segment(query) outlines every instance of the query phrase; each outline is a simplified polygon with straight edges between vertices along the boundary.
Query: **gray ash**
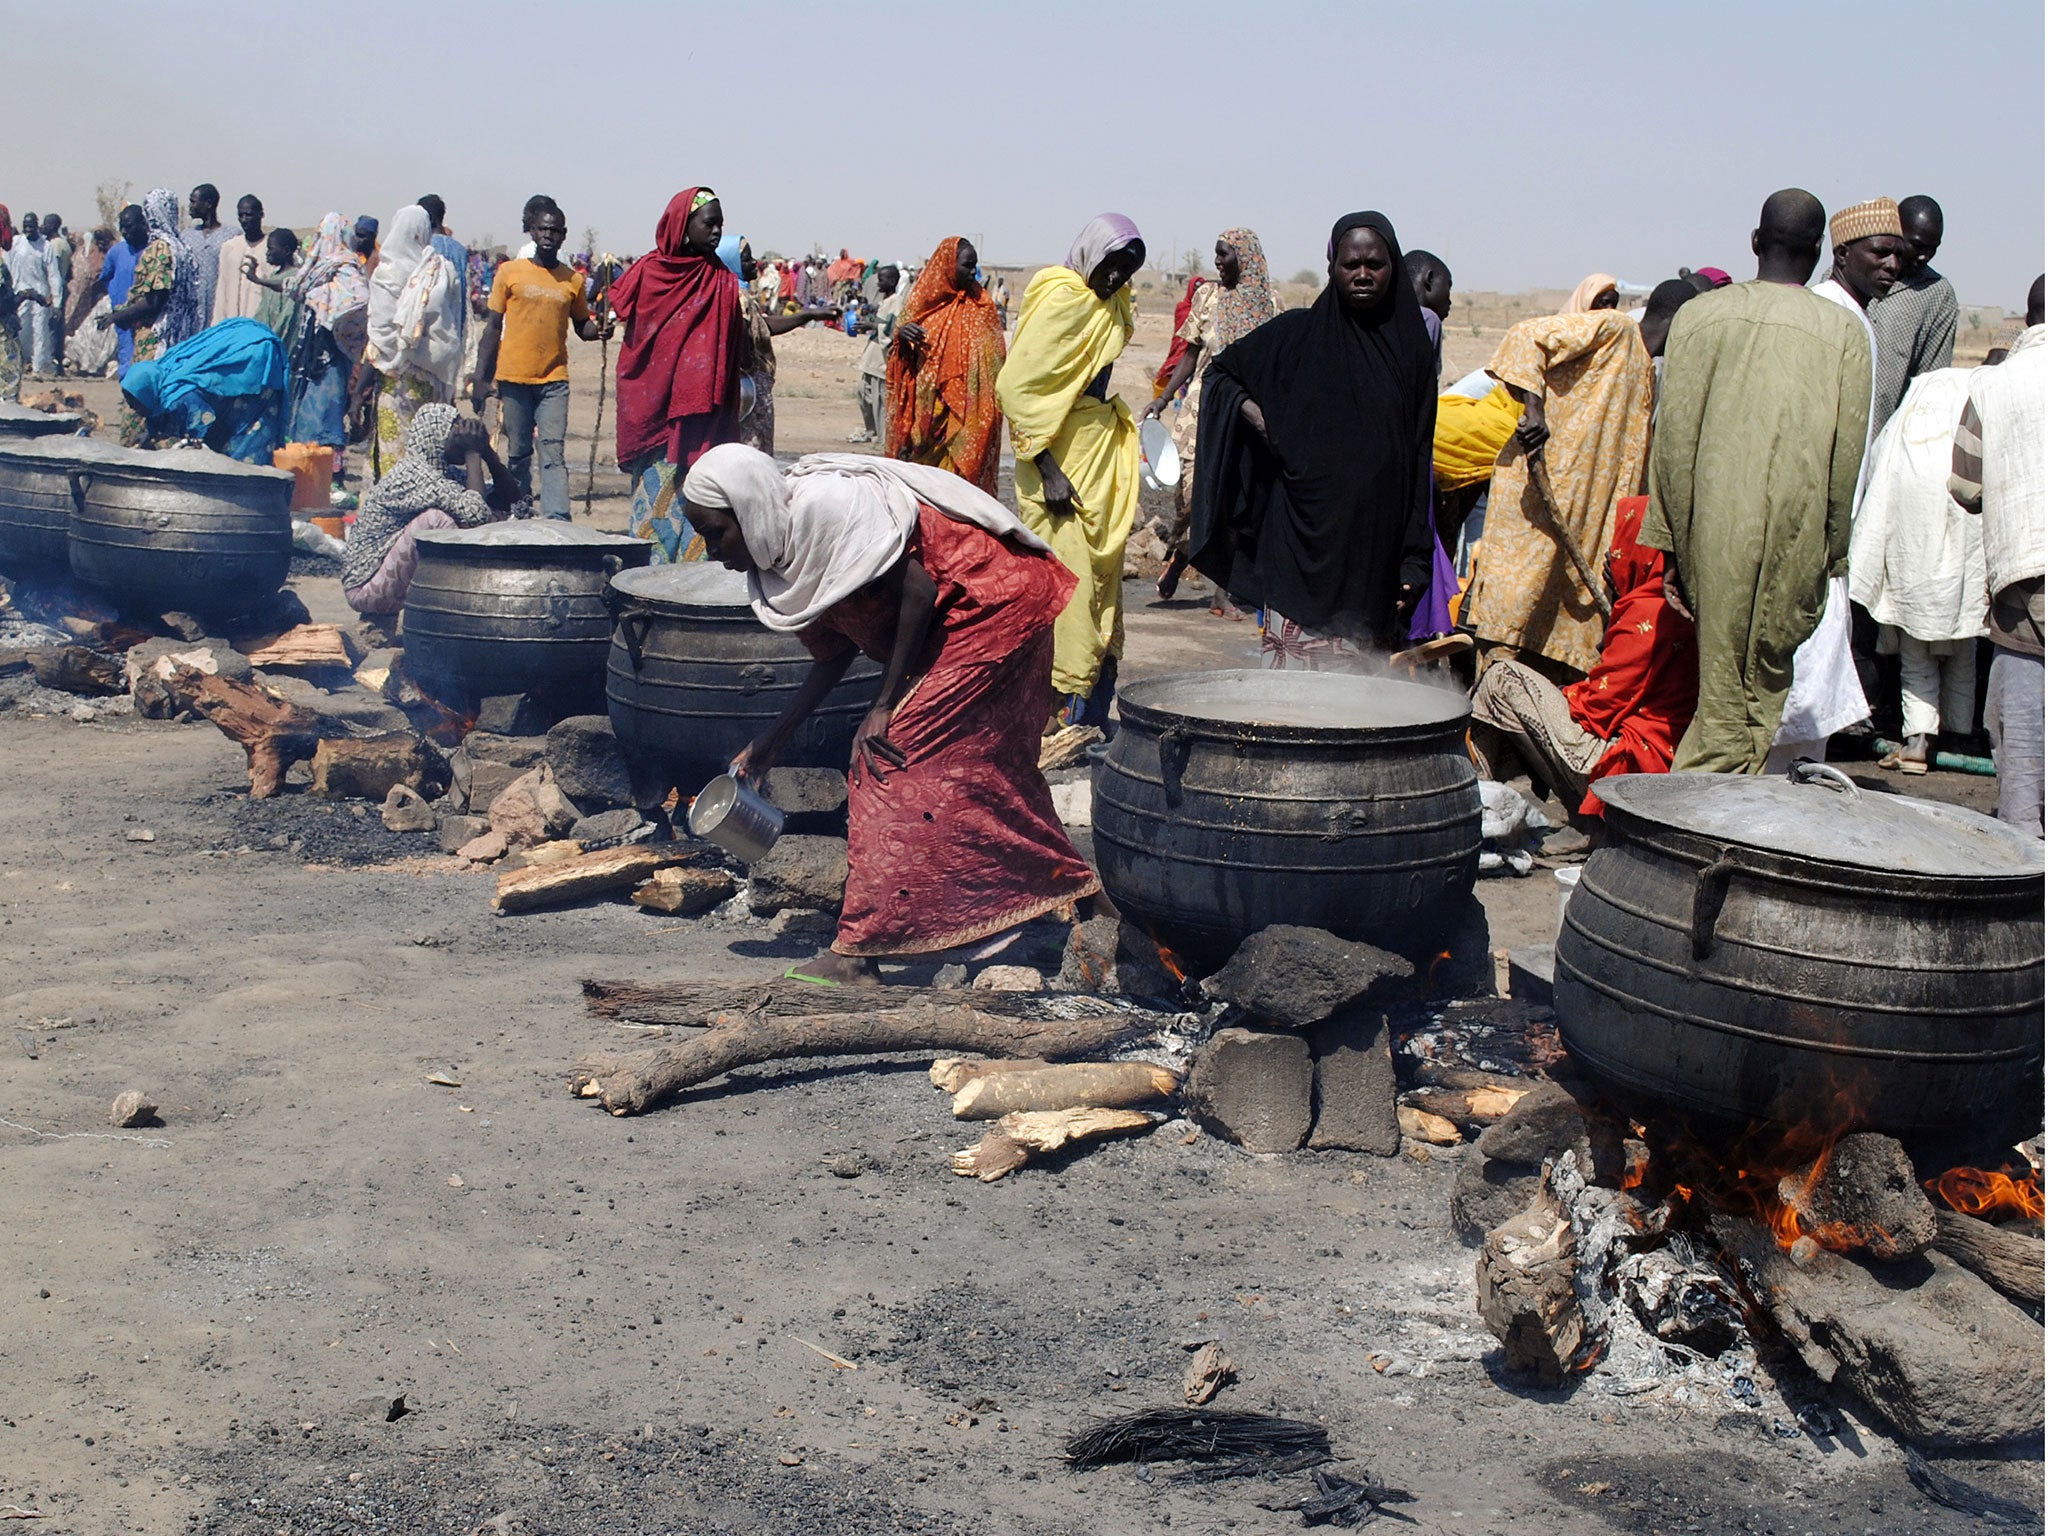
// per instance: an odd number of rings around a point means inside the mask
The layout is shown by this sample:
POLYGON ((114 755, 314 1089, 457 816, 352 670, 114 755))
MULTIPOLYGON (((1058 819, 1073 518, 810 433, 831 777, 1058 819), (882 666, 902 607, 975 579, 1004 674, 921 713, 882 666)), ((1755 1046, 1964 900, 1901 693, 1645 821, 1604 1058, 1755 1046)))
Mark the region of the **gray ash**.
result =
POLYGON ((381 824, 381 807, 368 803, 330 800, 290 789, 271 799, 251 800, 244 794, 221 792, 202 801, 202 806, 225 815, 227 830, 222 839, 229 846, 241 845, 287 853, 306 862, 360 867, 436 853, 438 847, 429 835, 393 833, 381 824))

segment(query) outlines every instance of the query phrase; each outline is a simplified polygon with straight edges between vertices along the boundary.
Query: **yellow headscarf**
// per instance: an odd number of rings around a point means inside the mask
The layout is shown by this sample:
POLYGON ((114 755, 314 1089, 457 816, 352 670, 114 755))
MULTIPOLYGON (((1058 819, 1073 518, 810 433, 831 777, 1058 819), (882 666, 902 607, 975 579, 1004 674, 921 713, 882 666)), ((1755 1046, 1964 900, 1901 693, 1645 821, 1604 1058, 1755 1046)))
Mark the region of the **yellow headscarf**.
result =
POLYGON ((1489 480, 1499 457, 1519 422, 1521 409, 1505 387, 1496 387, 1480 400, 1457 394, 1439 395, 1433 445, 1433 465, 1440 490, 1458 490, 1489 480))

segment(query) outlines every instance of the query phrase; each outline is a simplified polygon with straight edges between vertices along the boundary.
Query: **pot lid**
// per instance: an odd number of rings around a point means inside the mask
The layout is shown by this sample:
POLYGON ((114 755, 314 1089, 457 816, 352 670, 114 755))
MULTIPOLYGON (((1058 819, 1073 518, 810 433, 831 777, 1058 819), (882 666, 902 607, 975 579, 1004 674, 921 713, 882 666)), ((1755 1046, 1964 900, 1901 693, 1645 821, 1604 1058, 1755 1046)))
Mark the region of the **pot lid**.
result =
POLYGON ((488 552, 525 553, 587 552, 645 558, 653 547, 648 541, 621 534, 614 534, 557 519, 526 518, 500 521, 469 528, 427 530, 415 535, 418 542, 452 554, 473 553, 483 556, 488 552))
POLYGON ((1595 782, 1592 790, 1604 803, 1641 820, 1727 844, 1880 873, 1950 879, 2041 877, 2044 866, 2043 843, 1994 819, 1963 808, 1897 794, 1860 789, 1837 769, 1804 763, 1784 777, 1696 773, 1620 775, 1595 782))
POLYGON ((70 468, 144 471, 158 474, 242 478, 288 484, 294 479, 290 472, 268 466, 245 463, 204 448, 146 449, 126 447, 110 440, 70 435, 54 435, 45 437, 12 439, 0 435, 0 456, 18 460, 37 460, 70 468))
POLYGON ((711 561, 654 564, 622 571, 612 578, 611 586, 625 596, 662 608, 689 609, 711 609, 723 612, 749 608, 749 584, 746 575, 711 561))
POLYGON ((83 420, 77 412, 46 412, 22 406, 12 402, 0 402, 0 434, 24 433, 31 434, 75 433, 83 420))
POLYGON ((1133 683, 1119 689, 1119 710, 1171 717, 1197 728, 1208 726, 1237 735, 1247 728, 1307 738, 1442 727, 1467 718, 1470 709, 1464 693, 1397 679, 1328 672, 1283 672, 1249 669, 1177 674, 1133 683))

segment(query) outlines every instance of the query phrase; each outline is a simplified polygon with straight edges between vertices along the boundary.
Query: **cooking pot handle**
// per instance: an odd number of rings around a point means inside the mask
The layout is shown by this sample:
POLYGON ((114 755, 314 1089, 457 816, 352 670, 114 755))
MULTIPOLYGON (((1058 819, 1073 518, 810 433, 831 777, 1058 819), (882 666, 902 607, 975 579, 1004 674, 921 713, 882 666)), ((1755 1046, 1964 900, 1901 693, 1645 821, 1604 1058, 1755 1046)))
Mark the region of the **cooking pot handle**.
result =
POLYGON ((1691 917, 1691 943, 1694 960, 1704 960, 1713 950, 1715 926, 1726 898, 1730 876, 1739 868, 1731 850, 1724 850, 1715 860, 1701 869, 1697 875, 1691 917))
POLYGON ((1159 758, 1164 794, 1169 805, 1178 806, 1183 798, 1182 777, 1189 754, 1190 746, 1186 733, 1178 727, 1170 727, 1161 733, 1159 740, 1159 758))
MULTIPOLYGON (((616 575, 624 568, 624 562, 622 557, 616 554, 604 554, 601 559, 601 565, 607 577, 616 575)), ((605 591, 609 592, 609 586, 605 591)))
POLYGON ((651 621, 651 615, 644 611, 635 611, 621 615, 618 619, 618 629, 620 638, 628 652, 630 662, 635 672, 639 672, 642 666, 642 649, 651 621))
POLYGON ((1861 790, 1844 772, 1825 763, 1806 761, 1792 763, 1787 776, 1795 783, 1825 783, 1829 788, 1849 794, 1852 798, 1860 798, 1861 790))

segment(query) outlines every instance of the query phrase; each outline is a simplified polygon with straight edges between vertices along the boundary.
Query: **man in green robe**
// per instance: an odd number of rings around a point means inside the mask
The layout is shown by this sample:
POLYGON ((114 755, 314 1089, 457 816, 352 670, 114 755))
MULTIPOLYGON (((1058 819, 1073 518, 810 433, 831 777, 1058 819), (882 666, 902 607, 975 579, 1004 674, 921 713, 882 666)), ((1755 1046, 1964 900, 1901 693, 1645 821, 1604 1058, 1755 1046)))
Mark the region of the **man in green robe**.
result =
POLYGON ((1650 468, 1650 502, 1639 539, 1645 547, 1667 550, 1666 598, 1697 620, 1700 685, 1698 711, 1678 746, 1673 771, 1761 772, 1792 684, 1794 654, 1822 617, 1829 576, 1846 573, 1851 516, 1871 409, 1871 346, 1858 316, 1804 289, 1819 259, 1826 223, 1821 203, 1807 192, 1790 188, 1768 198, 1751 243, 1759 261, 1758 280, 1705 294, 1680 310, 1671 327, 1650 468))

